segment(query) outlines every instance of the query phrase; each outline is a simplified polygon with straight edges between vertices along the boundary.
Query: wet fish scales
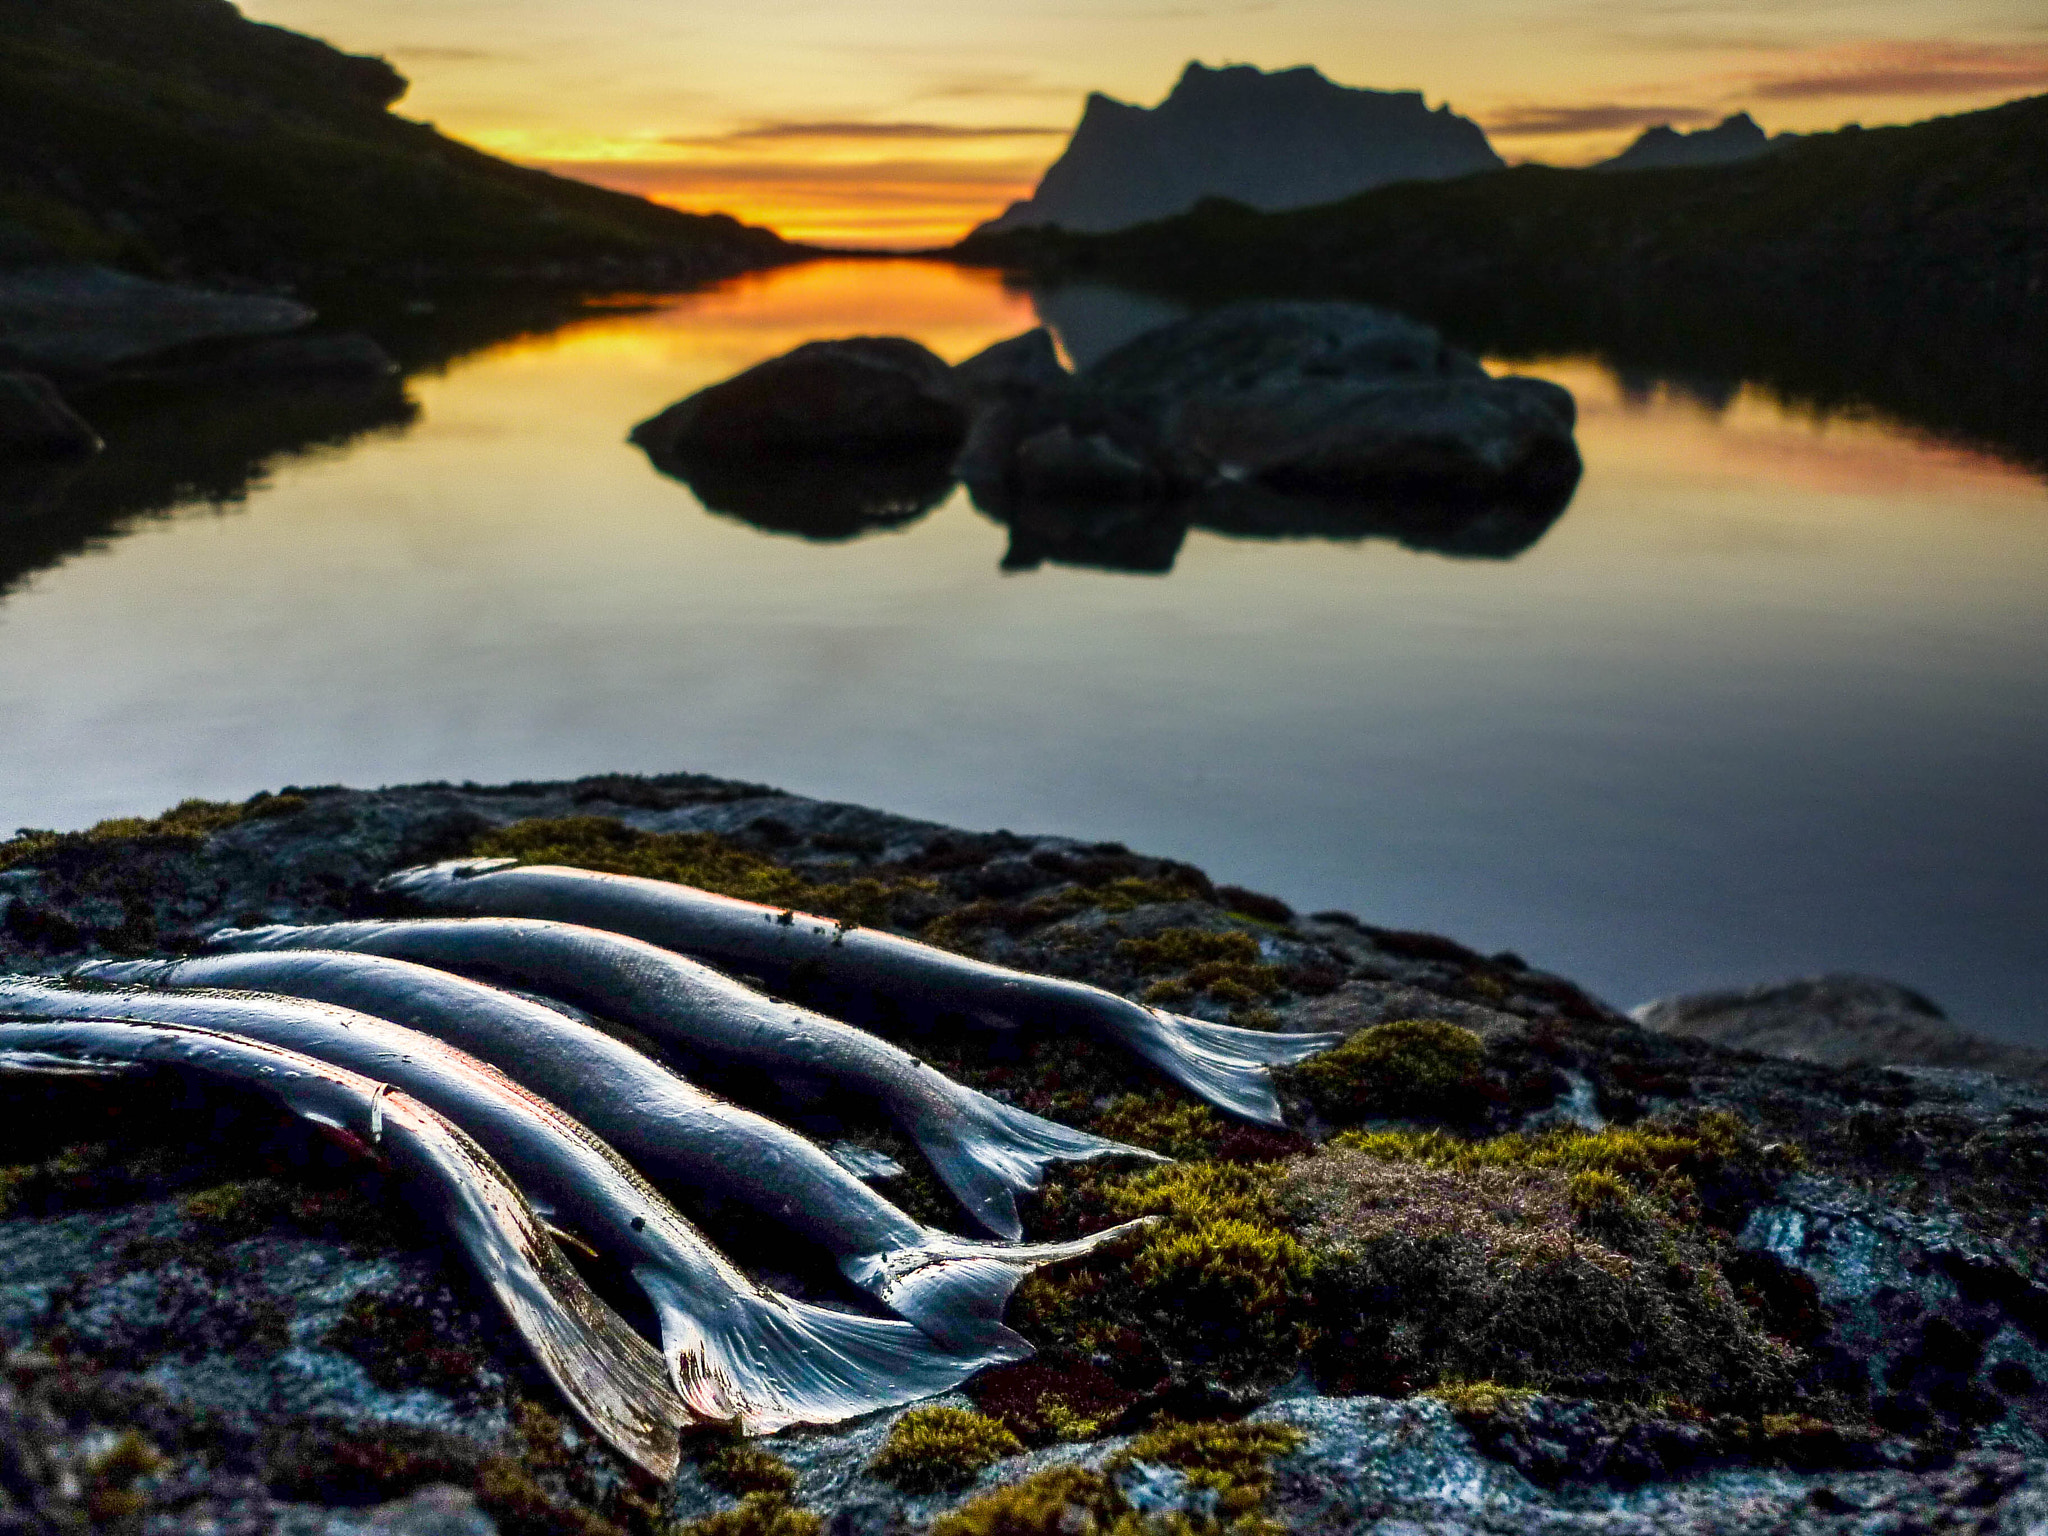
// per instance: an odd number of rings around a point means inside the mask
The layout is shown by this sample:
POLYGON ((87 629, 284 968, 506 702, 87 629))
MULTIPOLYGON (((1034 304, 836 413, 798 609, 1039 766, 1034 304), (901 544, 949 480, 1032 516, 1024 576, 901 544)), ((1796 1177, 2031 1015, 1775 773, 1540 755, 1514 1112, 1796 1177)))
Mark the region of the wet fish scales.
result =
POLYGON ((601 1301, 556 1250, 530 1206, 498 1165, 463 1132, 415 1098, 356 1073, 277 1047, 187 1026, 82 1018, 62 1023, 0 1021, 0 1075, 105 1074, 137 1069, 169 1068, 262 1091, 302 1118, 341 1130, 378 1150, 450 1235, 564 1397, 600 1438, 663 1481, 675 1475, 681 1429, 697 1421, 670 1386, 662 1357, 601 1301))
POLYGON ((239 989, 288 995, 348 1008, 418 1030, 496 1067, 533 1092, 567 1110, 664 1189, 710 1194, 777 1221, 827 1250, 849 1280, 950 1347, 1027 1352, 1029 1346, 1002 1325, 1002 1308, 1021 1278, 1041 1264, 1078 1256, 1114 1236, 1117 1229, 1069 1244, 997 1246, 923 1227, 796 1132, 706 1092, 610 1035, 525 997, 410 961, 343 951, 269 949, 180 960, 88 963, 70 973, 84 980, 149 987, 239 989))
POLYGON ((1115 1042, 1219 1109, 1260 1125, 1283 1126, 1284 1120, 1269 1068, 1297 1063, 1342 1041, 1341 1034, 1286 1034, 1218 1025, 1147 1007, 1086 983, 1011 970, 883 932, 775 909, 669 882, 503 860, 458 860, 394 873, 379 888, 439 912, 562 920, 620 933, 782 986, 802 975, 808 985, 928 1024, 961 1017, 1000 1027, 1063 1026, 1115 1042))
POLYGON ((993 1235, 1014 1240, 1022 1233, 1015 1198, 1040 1186, 1051 1162, 1121 1156, 1154 1159, 1151 1154, 1056 1124, 994 1100, 946 1077, 907 1052, 851 1026, 770 998, 699 962, 629 937, 573 924, 517 919, 429 919, 222 931, 210 941, 210 948, 239 951, 291 948, 339 949, 405 959, 551 995, 731 1068, 809 1080, 874 1101, 912 1137, 968 1213, 993 1235))
POLYGON ((947 1350, 908 1322, 847 1315, 807 1306, 753 1285, 607 1146, 577 1122, 490 1067, 430 1037, 367 1015, 320 1003, 253 993, 91 988, 32 978, 0 977, 0 1011, 51 1020, 116 1014, 146 1022, 192 1025, 296 1051, 410 1092, 471 1134, 511 1172, 543 1218, 567 1225, 630 1271, 658 1315, 670 1380, 695 1414, 762 1434, 792 1423, 827 1423, 945 1391, 984 1366, 1016 1358, 1016 1349, 947 1350))

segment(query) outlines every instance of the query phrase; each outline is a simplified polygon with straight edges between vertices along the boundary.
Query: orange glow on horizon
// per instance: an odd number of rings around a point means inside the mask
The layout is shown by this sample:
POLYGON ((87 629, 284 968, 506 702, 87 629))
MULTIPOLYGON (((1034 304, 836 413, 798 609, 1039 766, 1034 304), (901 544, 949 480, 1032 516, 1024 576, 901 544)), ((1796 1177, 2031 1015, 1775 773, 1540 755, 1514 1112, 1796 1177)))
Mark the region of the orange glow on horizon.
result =
POLYGON ((952 160, 865 163, 828 160, 728 166, 691 161, 591 160, 543 163, 548 171, 636 195, 689 213, 725 213, 748 224, 762 225, 795 242, 847 248, 917 250, 951 245, 975 226, 1032 193, 1041 167, 1014 161, 980 162, 952 160))

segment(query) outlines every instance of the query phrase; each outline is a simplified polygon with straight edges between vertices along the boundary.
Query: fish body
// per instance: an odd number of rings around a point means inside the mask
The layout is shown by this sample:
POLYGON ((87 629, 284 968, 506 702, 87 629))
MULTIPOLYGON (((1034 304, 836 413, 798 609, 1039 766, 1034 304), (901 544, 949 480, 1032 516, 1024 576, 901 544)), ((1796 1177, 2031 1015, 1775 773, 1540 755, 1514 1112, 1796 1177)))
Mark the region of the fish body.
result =
POLYGON ((1122 1155, 1157 1160, 1155 1155, 1086 1134, 1013 1108, 953 1081, 892 1044, 806 1009, 775 1001, 710 967, 659 946, 579 925, 519 919, 426 919, 222 931, 209 947, 238 951, 307 948, 382 955, 469 974, 497 984, 539 992, 616 1021, 722 1068, 764 1072, 787 1085, 854 1094, 876 1104, 915 1140, 967 1212, 993 1235, 1012 1240, 1022 1234, 1015 1197, 1038 1187, 1050 1162, 1122 1155))
POLYGON ((1043 1263, 1078 1256, 1114 1235, 1118 1228, 1069 1244, 1002 1246, 957 1237, 925 1227, 869 1187, 808 1140, 774 1121, 716 1097, 616 1038, 533 1000, 410 961, 343 951, 276 949, 168 961, 94 962, 72 971, 79 979, 132 986, 244 990, 292 996, 343 1007, 419 1031, 494 1066, 529 1090, 574 1115, 660 1188, 712 1195, 774 1220, 828 1250, 849 1280, 950 1348, 1028 1348, 1001 1323, 1003 1304, 1022 1277, 1043 1263))
POLYGON ((846 1000, 849 1007, 925 1025, 960 1017, 995 1028, 1064 1027, 1115 1042, 1218 1108, 1256 1124, 1285 1125, 1269 1072, 1273 1066, 1295 1064, 1342 1041, 1341 1034, 1284 1034, 1214 1024, 1154 1009, 1082 982, 1015 971, 879 931, 775 909, 669 882, 550 866, 519 866, 510 860, 448 861, 387 877, 380 888, 436 911, 571 922, 625 934, 782 988, 800 979, 808 996, 846 1000))
POLYGON ((77 1075, 166 1069, 255 1089, 278 1101, 298 1117, 341 1131, 395 1167, 412 1195, 451 1237, 563 1396, 605 1441, 647 1471, 666 1481, 676 1473, 681 1429, 699 1420, 670 1386, 661 1356, 595 1295, 549 1240, 538 1217, 492 1158, 462 1131, 412 1096, 364 1076, 272 1045, 185 1026, 80 1018, 63 1022, 0 1022, 0 1075, 77 1075))
POLYGON ((262 994, 84 987, 22 977, 0 977, 0 1015, 53 1020, 114 1016, 142 1022, 194 1026, 303 1054, 405 1091, 464 1129, 508 1170, 544 1219, 566 1228, 629 1271, 658 1315, 670 1380, 694 1415, 762 1434, 793 1423, 828 1423, 946 1391, 983 1367, 1030 1352, 1001 1342, 976 1351, 950 1351, 908 1322, 852 1316, 802 1304, 754 1285, 604 1143, 570 1117, 481 1062, 439 1041, 387 1021, 326 1004, 262 994))

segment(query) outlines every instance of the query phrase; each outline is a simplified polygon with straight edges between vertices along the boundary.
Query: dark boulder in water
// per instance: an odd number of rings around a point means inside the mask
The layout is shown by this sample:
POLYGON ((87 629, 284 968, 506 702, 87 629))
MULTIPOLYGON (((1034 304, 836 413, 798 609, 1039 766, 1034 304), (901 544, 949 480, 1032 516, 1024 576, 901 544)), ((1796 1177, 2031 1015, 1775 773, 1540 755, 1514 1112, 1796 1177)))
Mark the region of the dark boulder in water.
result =
POLYGON ((770 452, 853 453, 956 448, 966 433, 970 413, 949 365, 918 343, 899 337, 854 337, 808 343, 690 396, 632 429, 631 440, 658 462, 685 452, 735 454, 770 452))
POLYGON ((976 403, 1025 395, 1064 384, 1068 372, 1059 357, 1051 333, 1042 326, 995 344, 952 368, 953 377, 962 390, 976 403))
POLYGON ((1366 305, 1242 302, 1143 334, 1062 384, 978 421, 961 468, 981 499, 997 503, 1007 494, 1077 493, 1098 480, 1125 497, 1151 483, 1178 497, 1242 484, 1319 497, 1375 499, 1398 493, 1448 503, 1529 503, 1557 510, 1575 487, 1581 466, 1573 438, 1575 406, 1568 391, 1540 379, 1493 376, 1426 326, 1366 305))
POLYGON ((53 385, 38 374, 0 371, 0 459, 54 459, 79 457, 98 452, 103 446, 97 433, 66 404, 53 385))

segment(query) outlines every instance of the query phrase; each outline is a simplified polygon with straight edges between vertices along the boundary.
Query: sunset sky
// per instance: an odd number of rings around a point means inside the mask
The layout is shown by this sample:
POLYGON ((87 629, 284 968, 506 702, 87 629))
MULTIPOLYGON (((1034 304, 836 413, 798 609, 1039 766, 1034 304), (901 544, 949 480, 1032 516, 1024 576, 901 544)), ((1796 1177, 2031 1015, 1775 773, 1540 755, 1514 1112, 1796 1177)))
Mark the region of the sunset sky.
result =
POLYGON ((1697 127, 1747 108, 1772 132, 1908 121, 2048 90, 2048 24, 2038 0, 1438 0, 1427 6, 1390 0, 870 0, 575 0, 244 0, 247 14, 392 59, 414 82, 399 110, 493 152, 700 211, 723 210, 802 240, 896 246, 945 243, 1025 194, 1062 146, 1090 89, 1150 106, 1165 94, 1188 59, 1276 68, 1309 62, 1345 85, 1415 89, 1479 121, 1506 158, 1577 164, 1613 153, 1651 122, 1697 127))

